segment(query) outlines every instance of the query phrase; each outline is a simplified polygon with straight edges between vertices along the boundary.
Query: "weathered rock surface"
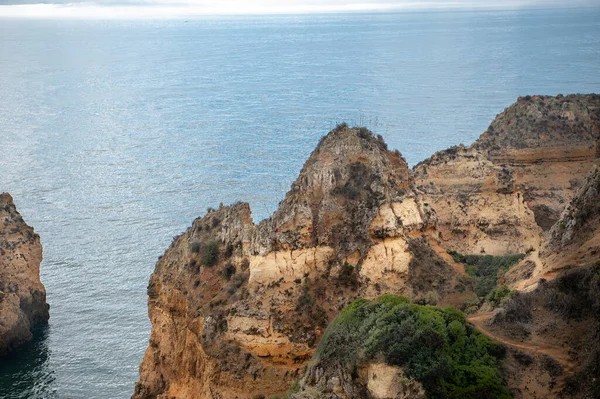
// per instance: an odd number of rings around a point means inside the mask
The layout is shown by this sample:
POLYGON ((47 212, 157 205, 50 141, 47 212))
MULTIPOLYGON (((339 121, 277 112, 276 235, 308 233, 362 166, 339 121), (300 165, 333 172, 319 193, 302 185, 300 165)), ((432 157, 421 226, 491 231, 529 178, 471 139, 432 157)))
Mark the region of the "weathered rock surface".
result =
POLYGON ((32 338, 31 328, 39 324, 46 323, 49 318, 49 307, 46 302, 46 294, 44 286, 40 281, 40 265, 42 258, 42 248, 39 236, 31 227, 27 225, 15 208, 12 197, 6 193, 1 193, 0 198, 0 355, 4 355, 32 338))
MULTIPOLYGON (((523 97, 503 112, 471 147, 458 146, 435 154, 410 171, 400 153, 388 151, 383 139, 373 137, 369 131, 341 126, 322 139, 273 217, 254 225, 249 205, 240 203, 208 212, 179 237, 159 260, 148 287, 149 313, 152 324, 150 343, 142 363, 133 398, 261 398, 284 393, 301 375, 329 321, 355 297, 373 298, 386 293, 417 297, 439 298, 445 304, 464 271, 444 251, 453 249, 465 254, 489 254, 528 253, 528 257, 506 274, 506 283, 521 289, 533 289, 540 277, 551 278, 548 272, 564 267, 564 259, 557 255, 561 250, 579 248, 585 241, 583 263, 597 254, 596 233, 586 234, 586 229, 597 230, 597 219, 581 218, 581 210, 593 207, 595 172, 586 181, 586 176, 600 161, 600 95, 572 95, 523 97), (571 233, 568 226, 580 226, 571 233)), ((344 392, 344 376, 338 376, 336 380, 322 382, 331 385, 331 397, 344 392)), ((363 395, 387 395, 375 389, 363 395)), ((364 382, 369 382, 369 371, 365 371, 364 382)))
POLYGON ((421 383, 407 377, 402 368, 382 363, 369 363, 356 370, 354 376, 349 375, 340 368, 334 373, 317 366, 310 366, 299 384, 300 392, 290 395, 291 399, 358 399, 362 398, 377 399, 426 399, 426 393, 421 383))
POLYGON ((503 111, 471 147, 458 146, 438 153, 414 167, 416 186, 425 193, 424 200, 430 203, 438 215, 437 231, 443 247, 466 253, 486 253, 491 254, 520 253, 541 247, 544 232, 554 225, 593 165, 600 162, 600 95, 543 96, 520 97, 517 102, 503 111))
POLYGON ((431 292, 438 296, 451 289, 458 274, 432 249, 422 235, 435 222, 435 214, 414 190, 411 173, 401 155, 387 150, 385 143, 364 129, 352 129, 342 126, 325 137, 306 163, 292 188, 273 216, 257 225, 253 224, 248 204, 241 203, 209 212, 204 218, 197 219, 186 233, 178 237, 157 264, 149 285, 149 313, 152 323, 150 343, 140 369, 141 376, 133 398, 165 397, 210 398, 251 398, 284 393, 292 384, 314 352, 315 346, 330 320, 356 296, 374 297, 384 293, 396 293, 414 297, 431 292))
MULTIPOLYGON (((567 266, 582 266, 594 261, 600 259, 600 170, 599 166, 594 166, 560 217, 547 234, 539 255, 539 259, 530 277, 519 282, 518 287, 532 286, 541 278, 553 278, 559 270, 567 266)), ((523 265, 519 265, 514 273, 523 268, 523 265)))

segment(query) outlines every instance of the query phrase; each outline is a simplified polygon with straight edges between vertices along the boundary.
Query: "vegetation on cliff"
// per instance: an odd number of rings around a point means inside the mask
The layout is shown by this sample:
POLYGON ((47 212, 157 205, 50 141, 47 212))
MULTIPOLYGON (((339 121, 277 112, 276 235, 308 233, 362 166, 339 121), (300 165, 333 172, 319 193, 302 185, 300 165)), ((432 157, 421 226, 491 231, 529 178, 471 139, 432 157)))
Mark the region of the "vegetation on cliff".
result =
POLYGON ((358 299, 345 308, 333 322, 323 337, 314 358, 323 367, 341 367, 352 373, 360 364, 383 359, 387 364, 402 367, 408 377, 422 383, 429 398, 511 398, 510 393, 503 383, 500 371, 501 362, 505 354, 505 348, 480 333, 467 323, 464 314, 450 307, 444 308, 412 304, 403 296, 385 295, 373 301, 358 299))
POLYGON ((475 291, 479 297, 486 297, 495 289, 498 283, 498 276, 503 274, 512 266, 516 264, 526 256, 523 254, 510 254, 502 256, 486 255, 464 255, 455 251, 448 251, 455 262, 464 264, 466 273, 470 276, 476 279, 476 284, 475 291))

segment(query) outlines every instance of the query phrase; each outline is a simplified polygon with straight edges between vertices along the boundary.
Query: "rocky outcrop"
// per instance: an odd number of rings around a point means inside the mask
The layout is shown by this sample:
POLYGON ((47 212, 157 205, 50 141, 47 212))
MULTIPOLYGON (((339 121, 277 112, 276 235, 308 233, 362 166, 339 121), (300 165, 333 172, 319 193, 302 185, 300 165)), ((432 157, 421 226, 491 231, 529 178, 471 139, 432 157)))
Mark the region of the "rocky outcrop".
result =
POLYGON ((500 255, 508 253, 520 253, 539 248, 543 241, 544 233, 554 225, 593 165, 600 162, 600 95, 532 96, 523 97, 499 114, 487 130, 469 147, 459 146, 437 153, 414 168, 416 186, 425 193, 424 198, 436 211, 438 219, 436 232, 443 246, 463 253, 500 255))
POLYGON ((432 292, 440 297, 454 285, 457 274, 429 245, 422 235, 435 221, 435 214, 414 189, 412 175, 400 153, 388 151, 384 142, 365 129, 352 129, 342 125, 324 137, 305 165, 289 193, 273 216, 257 225, 253 224, 248 204, 241 203, 211 211, 178 237, 157 264, 148 288, 150 317, 152 324, 150 343, 140 369, 140 379, 133 397, 241 398, 266 397, 286 391, 312 355, 316 344, 329 322, 346 304, 357 296, 374 297, 384 293, 399 293, 414 297, 432 292))
POLYGON ((359 398, 382 399, 426 399, 426 393, 421 383, 408 377, 402 368, 384 363, 371 362, 356 369, 353 376, 346 373, 339 367, 333 375, 323 368, 311 366, 301 381, 298 393, 290 395, 291 399, 341 399, 359 398))
POLYGON ((46 294, 44 286, 40 281, 40 265, 42 258, 42 248, 39 235, 34 232, 33 228, 27 225, 15 208, 12 197, 6 193, 1 193, 0 198, 0 355, 4 355, 32 338, 31 329, 37 325, 46 323, 49 318, 49 307, 46 302, 46 294))
POLYGON ((424 194, 424 201, 428 201, 435 210, 438 220, 434 233, 442 246, 462 253, 502 255, 508 253, 523 253, 532 247, 537 248, 540 244, 542 231, 536 223, 534 214, 525 201, 523 193, 515 188, 514 171, 505 165, 497 165, 490 161, 484 154, 472 147, 459 146, 438 153, 415 168, 415 179, 419 188, 424 194))
MULTIPOLYGON (((585 177, 600 160, 600 96, 595 95, 522 97, 499 116, 472 146, 458 146, 439 152, 410 170, 399 152, 389 151, 382 138, 373 136, 368 130, 341 125, 324 137, 311 155, 277 211, 268 219, 254 225, 249 204, 240 203, 210 211, 177 238, 157 263, 148 287, 149 314, 152 324, 150 342, 140 368, 140 377, 133 398, 259 398, 282 394, 301 376, 329 322, 356 296, 371 299, 387 293, 399 294, 426 302, 453 303, 453 299, 466 295, 471 283, 462 266, 455 263, 445 250, 453 250, 463 254, 529 254, 520 264, 508 270, 502 280, 514 288, 533 289, 540 278, 561 265, 562 260, 539 252, 540 248, 578 244, 594 237, 579 233, 559 234, 560 218, 566 227, 570 216, 561 215, 573 199, 573 209, 583 209, 581 203, 592 203, 593 185, 585 177)), ((370 390, 365 397, 413 389, 418 397, 419 388, 403 378, 401 370, 386 371, 387 390, 370 390)), ((330 374, 322 382, 315 367, 312 381, 325 386, 327 393, 343 392, 346 376, 330 374)), ((369 389, 369 366, 363 365, 361 389, 369 389)), ((306 388, 298 398, 312 397, 306 388)))
MULTIPOLYGON (((549 239, 546 246, 548 251, 552 251, 557 252, 562 251, 576 244, 579 248, 583 244, 594 238, 600 225, 600 167, 594 166, 577 192, 567 207, 566 207, 557 223, 552 227, 549 233, 549 239)), ((589 249, 591 255, 596 255, 600 253, 600 248, 596 247, 589 249)))
POLYGON ((518 276, 512 279, 516 288, 527 287, 533 287, 540 278, 552 279, 563 268, 568 265, 576 265, 581 266, 600 259, 600 170, 599 166, 594 166, 581 185, 572 199, 563 211, 560 218, 547 233, 539 254, 534 254, 527 260, 532 271, 528 274, 527 278, 518 278, 522 270, 529 266, 524 263, 517 266, 508 277, 518 276))

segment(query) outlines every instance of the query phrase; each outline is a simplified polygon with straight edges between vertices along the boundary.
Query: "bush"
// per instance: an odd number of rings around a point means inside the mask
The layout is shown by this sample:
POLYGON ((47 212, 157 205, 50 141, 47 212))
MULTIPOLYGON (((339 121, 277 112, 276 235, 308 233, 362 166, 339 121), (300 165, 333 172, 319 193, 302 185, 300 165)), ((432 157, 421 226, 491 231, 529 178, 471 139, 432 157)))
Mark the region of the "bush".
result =
POLYGON ((219 245, 218 241, 212 240, 202 245, 200 251, 200 257, 201 263, 205 266, 213 266, 217 263, 218 259, 218 255, 219 245))
POLYGON ((485 297, 496 287, 499 273, 507 271, 510 267, 516 264, 524 258, 526 254, 511 254, 502 256, 484 255, 464 255, 454 251, 447 251, 452 256, 454 261, 458 263, 462 263, 466 265, 465 270, 469 275, 477 279, 477 285, 474 291, 481 297, 485 297))
POLYGON ((359 285, 358 274, 353 266, 345 262, 342 267, 341 271, 338 277, 338 279, 342 285, 356 289, 359 285))
POLYGON ((528 353, 517 350, 516 349, 513 353, 514 358, 516 359, 519 364, 526 366, 528 366, 534 363, 534 358, 530 355, 528 353))
POLYGON ((232 295, 233 294, 249 279, 249 272, 240 272, 242 273, 238 273, 234 274, 227 289, 228 293, 232 295))
POLYGON ((505 285, 501 285, 495 289, 487 295, 486 299, 494 308, 504 304, 516 291, 511 290, 505 285))
POLYGON ((464 298, 464 299, 460 307, 462 311, 468 314, 476 312, 480 307, 481 305, 481 299, 474 294, 472 292, 471 295, 464 298))
POLYGON ((439 294, 435 291, 428 291, 427 293, 415 299, 415 303, 419 304, 420 305, 436 305, 439 300, 439 294))
POLYGON ((221 272, 222 276, 227 280, 230 280, 232 276, 236 273, 236 268, 231 262, 228 263, 222 267, 221 272))
POLYGON ((191 244, 190 251, 193 253, 199 253, 200 251, 200 247, 201 247, 199 242, 194 242, 191 244))
POLYGON ((464 314, 454 309, 412 304, 405 297, 385 295, 372 302, 361 299, 355 300, 334 320, 322 339, 315 356, 321 364, 344 368, 349 372, 361 362, 383 357, 388 364, 403 367, 408 377, 418 380, 423 384, 428 397, 459 398, 511 398, 508 389, 503 385, 500 373, 501 359, 505 356, 506 348, 480 333, 467 323, 464 314))

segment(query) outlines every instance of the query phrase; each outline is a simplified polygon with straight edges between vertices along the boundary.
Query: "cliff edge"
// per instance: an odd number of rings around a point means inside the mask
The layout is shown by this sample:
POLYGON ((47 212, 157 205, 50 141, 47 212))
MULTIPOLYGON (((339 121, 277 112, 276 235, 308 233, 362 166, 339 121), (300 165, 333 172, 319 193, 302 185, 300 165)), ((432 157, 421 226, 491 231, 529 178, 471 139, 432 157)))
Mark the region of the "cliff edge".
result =
POLYGON ((430 245, 423 233, 435 224, 435 214, 414 189, 412 174, 400 153, 388 150, 381 137, 375 137, 367 130, 341 125, 323 138, 304 166, 299 176, 273 216, 255 226, 248 204, 240 203, 210 211, 179 236, 158 262, 148 288, 150 317, 152 324, 150 342, 140 369, 140 380, 136 386, 134 398, 168 397, 241 399, 282 394, 299 376, 329 322, 355 297, 373 298, 386 293, 400 294, 413 298, 438 298, 453 289, 459 275, 430 245))
MULTIPOLYGON (((453 147, 435 154, 410 170, 399 152, 389 150, 383 139, 364 129, 340 125, 321 140, 272 218, 254 224, 248 203, 239 203, 210 210, 177 238, 159 260, 148 286, 148 304, 152 330, 133 398, 172 398, 252 399, 282 396, 295 381, 304 381, 298 398, 311 397, 308 391, 319 385, 330 398, 335 387, 340 394, 391 398, 401 390, 420 398, 424 392, 420 381, 409 380, 395 362, 382 363, 376 355, 359 372, 359 384, 345 383, 353 374, 315 366, 317 345, 331 321, 357 297, 373 300, 387 294, 401 295, 418 304, 454 305, 467 312, 484 312, 505 303, 515 289, 534 291, 541 278, 553 279, 565 265, 560 248, 579 248, 585 240, 585 253, 578 254, 577 265, 591 263, 597 254, 596 233, 589 234, 586 229, 596 229, 597 166, 600 162, 600 96, 596 95, 526 96, 504 110, 473 145, 453 147), (379 392, 373 376, 387 376, 389 389, 379 392)), ((530 393, 518 372, 504 374, 515 397, 531 398, 538 394, 555 394, 546 371, 541 373, 530 393)), ((469 319, 480 331, 486 331, 478 315, 469 319)), ((472 341, 479 339, 469 326, 463 327, 472 341)), ((491 360, 495 368, 502 360, 491 360)), ((511 353, 508 365, 516 359, 511 353)), ((506 392, 498 388, 499 398, 506 392)))
POLYGON ((27 225, 16 209, 11 196, 3 192, 0 196, 0 355, 4 355, 32 338, 31 329, 37 325, 45 323, 49 320, 49 306, 46 302, 46 291, 40 280, 40 265, 42 258, 42 248, 39 235, 34 232, 33 228, 27 225))

